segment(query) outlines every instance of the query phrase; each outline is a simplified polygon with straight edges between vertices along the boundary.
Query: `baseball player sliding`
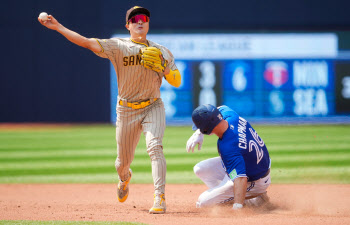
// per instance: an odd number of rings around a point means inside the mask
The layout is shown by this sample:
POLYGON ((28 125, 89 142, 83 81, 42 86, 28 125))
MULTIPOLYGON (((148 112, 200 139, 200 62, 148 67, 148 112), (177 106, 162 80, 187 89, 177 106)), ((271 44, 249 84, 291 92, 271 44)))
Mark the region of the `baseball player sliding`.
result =
POLYGON ((193 151, 197 143, 199 151, 203 142, 203 134, 209 135, 214 134, 218 136, 217 146, 220 157, 211 158, 200 162, 194 166, 194 173, 207 185, 209 189, 200 195, 196 204, 197 208, 216 205, 233 201, 233 209, 241 209, 244 205, 257 207, 263 205, 269 201, 266 191, 271 182, 270 175, 270 169, 271 163, 268 151, 264 142, 250 124, 233 110, 226 106, 222 106, 217 108, 209 104, 197 107, 192 114, 192 119, 194 123, 194 129, 198 128, 188 141, 186 147, 188 152, 193 151))
POLYGON ((146 8, 135 6, 128 10, 126 14, 126 28, 130 33, 130 38, 120 38, 104 39, 86 38, 66 28, 62 25, 50 14, 47 20, 38 19, 40 23, 50 29, 58 31, 60 33, 73 43, 88 49, 92 51, 99 56, 110 60, 114 66, 117 75, 118 89, 117 119, 116 126, 117 156, 115 164, 119 177, 119 181, 117 194, 119 202, 123 202, 127 199, 129 191, 129 184, 132 174, 130 167, 134 157, 135 149, 139 140, 142 130, 146 138, 147 151, 151 159, 155 193, 153 206, 149 211, 150 213, 161 214, 166 212, 165 194, 166 161, 163 152, 163 147, 162 143, 165 127, 165 112, 164 105, 160 97, 160 88, 163 76, 172 86, 178 87, 181 83, 181 76, 174 62, 174 57, 168 49, 158 44, 146 39, 149 28, 150 12, 146 8))

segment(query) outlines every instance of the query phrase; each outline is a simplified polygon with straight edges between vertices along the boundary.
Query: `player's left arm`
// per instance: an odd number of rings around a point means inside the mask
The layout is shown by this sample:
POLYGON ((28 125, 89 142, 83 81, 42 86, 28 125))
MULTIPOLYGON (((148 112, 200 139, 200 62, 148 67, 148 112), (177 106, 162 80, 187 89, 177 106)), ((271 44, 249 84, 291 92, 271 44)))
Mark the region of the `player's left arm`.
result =
POLYGON ((181 75, 179 71, 177 70, 179 69, 172 70, 168 67, 167 67, 164 72, 164 76, 168 83, 175 87, 179 87, 181 84, 181 75))
POLYGON ((168 83, 175 87, 179 87, 181 84, 181 75, 174 62, 174 57, 171 52, 167 49, 165 47, 164 55, 165 59, 169 62, 164 71, 164 76, 168 83))

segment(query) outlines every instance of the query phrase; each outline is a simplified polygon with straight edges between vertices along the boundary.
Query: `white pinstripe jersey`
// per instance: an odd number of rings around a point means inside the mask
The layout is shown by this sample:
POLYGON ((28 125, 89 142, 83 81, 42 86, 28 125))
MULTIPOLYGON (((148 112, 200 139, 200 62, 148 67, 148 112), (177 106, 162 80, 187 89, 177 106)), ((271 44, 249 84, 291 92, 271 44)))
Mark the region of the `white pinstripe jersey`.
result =
MULTIPOLYGON (((162 83, 163 73, 158 73, 152 70, 144 68, 141 64, 141 56, 139 52, 141 48, 148 47, 145 44, 136 42, 128 38, 113 38, 109 39, 96 39, 102 47, 102 52, 99 53, 93 52, 97 55, 104 58, 108 58, 114 66, 117 75, 118 91, 118 95, 120 99, 130 102, 137 102, 154 98, 160 98, 160 87, 162 83)), ((156 47, 160 49, 164 57, 168 62, 169 68, 172 70, 176 70, 177 68, 174 62, 174 58, 171 52, 165 47, 151 41, 148 41, 150 47, 156 47)))

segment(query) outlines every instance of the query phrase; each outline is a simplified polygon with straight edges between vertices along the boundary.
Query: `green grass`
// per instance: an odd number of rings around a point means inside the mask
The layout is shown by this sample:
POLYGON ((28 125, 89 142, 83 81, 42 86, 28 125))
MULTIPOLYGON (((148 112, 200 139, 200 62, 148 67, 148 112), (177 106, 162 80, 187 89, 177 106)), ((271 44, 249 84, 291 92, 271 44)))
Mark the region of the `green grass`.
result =
MULTIPOLYGON (((114 167, 114 163, 116 155, 115 127, 111 125, 87 125, 85 126, 66 126, 55 128, 30 128, 15 130, 0 130, 0 183, 113 183, 117 181, 117 174, 114 167)), ((323 126, 312 125, 308 126, 254 126, 268 147, 272 161, 272 183, 350 183, 350 125, 327 125, 323 126)), ((193 166, 198 162, 205 159, 218 156, 215 136, 206 136, 201 151, 193 153, 186 153, 186 141, 193 133, 190 127, 167 127, 163 142, 165 155, 167 162, 167 183, 202 183, 192 172, 193 166)), ((135 158, 131 166, 134 172, 132 183, 153 183, 151 173, 151 165, 149 157, 146 151, 145 139, 142 134, 136 150, 135 158)))

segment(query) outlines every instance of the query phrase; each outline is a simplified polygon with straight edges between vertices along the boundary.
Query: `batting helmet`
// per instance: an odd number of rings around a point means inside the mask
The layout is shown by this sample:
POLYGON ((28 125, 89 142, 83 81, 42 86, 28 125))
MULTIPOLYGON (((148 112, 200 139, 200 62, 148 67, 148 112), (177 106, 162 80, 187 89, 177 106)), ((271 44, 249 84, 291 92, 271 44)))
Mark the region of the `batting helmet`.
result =
POLYGON ((192 115, 192 119, 195 125, 194 129, 200 129, 200 132, 204 134, 211 134, 212 130, 223 120, 223 118, 219 110, 214 106, 209 104, 205 104, 198 107, 193 111, 192 115))

